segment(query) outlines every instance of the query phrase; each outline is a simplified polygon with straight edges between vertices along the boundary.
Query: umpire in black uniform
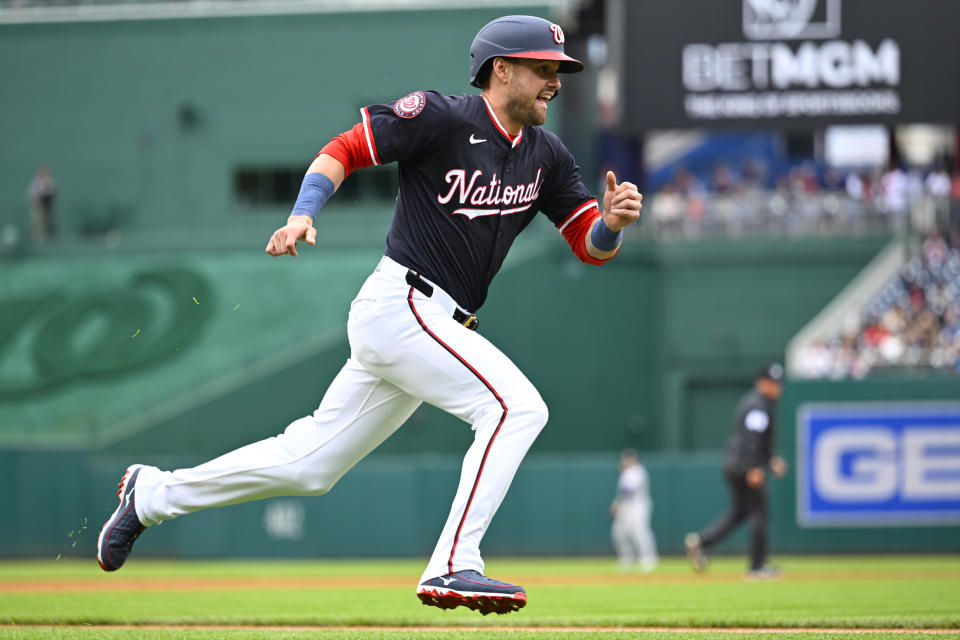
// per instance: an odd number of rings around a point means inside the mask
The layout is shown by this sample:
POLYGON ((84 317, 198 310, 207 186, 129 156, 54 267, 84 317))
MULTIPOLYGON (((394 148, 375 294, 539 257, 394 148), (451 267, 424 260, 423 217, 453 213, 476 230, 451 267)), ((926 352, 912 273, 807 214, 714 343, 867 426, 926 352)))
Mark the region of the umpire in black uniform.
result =
POLYGON ((767 467, 778 477, 782 477, 787 471, 785 460, 773 454, 775 406, 782 392, 784 370, 781 364, 776 363, 765 366, 758 374, 752 389, 741 399, 736 409, 734 431, 728 445, 724 461, 724 473, 730 490, 732 503, 730 509, 705 530, 687 534, 685 541, 687 555, 697 573, 704 571, 707 565, 707 553, 714 544, 725 537, 749 516, 751 523, 750 550, 750 569, 747 575, 753 578, 768 578, 777 576, 777 570, 767 564, 767 496, 765 481, 767 467))

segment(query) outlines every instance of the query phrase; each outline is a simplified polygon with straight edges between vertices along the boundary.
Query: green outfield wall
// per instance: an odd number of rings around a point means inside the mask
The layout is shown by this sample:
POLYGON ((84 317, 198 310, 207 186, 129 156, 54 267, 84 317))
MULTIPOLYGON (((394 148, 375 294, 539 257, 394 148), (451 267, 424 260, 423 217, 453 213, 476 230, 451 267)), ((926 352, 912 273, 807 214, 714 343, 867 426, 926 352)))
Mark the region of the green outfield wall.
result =
MULTIPOLYGON (((70 444, 107 452, 212 455, 278 431, 295 418, 311 412, 348 354, 344 324, 350 299, 379 258, 385 226, 371 225, 380 240, 350 250, 334 246, 343 231, 324 219, 319 226, 323 242, 297 259, 273 260, 262 253, 262 235, 248 252, 143 250, 54 254, 0 264, 0 431, 0 443, 29 446, 70 444)), ((635 238, 612 263, 596 268, 578 262, 550 224, 539 220, 514 248, 481 313, 481 331, 514 360, 538 388, 551 410, 551 420, 535 446, 544 453, 606 452, 628 446, 651 451, 687 451, 720 448, 726 440, 733 407, 762 363, 782 358, 784 344, 883 246, 884 238, 659 245, 635 238)), ((460 454, 464 441, 463 424, 426 406, 375 455, 460 454)))
MULTIPOLYGON (((380 248, 335 249, 328 241, 292 261, 264 257, 259 240, 251 255, 235 252, 119 251, 106 262, 97 254, 47 255, 1 265, 0 296, 7 308, 34 310, 1 315, 0 390, 0 481, 9 489, 0 498, 11 517, 0 522, 0 555, 92 554, 96 528, 112 509, 115 483, 127 464, 137 461, 169 468, 191 465, 280 430, 291 420, 311 412, 348 353, 343 323, 350 298, 378 258, 380 248), (35 361, 41 333, 67 332, 65 361, 85 363, 84 353, 111 364, 98 370, 68 369, 72 377, 30 391, 45 374, 35 361), (143 273, 192 272, 178 287, 142 280, 143 273), (157 339, 174 335, 184 339, 169 352, 149 358, 157 339), (93 307, 114 320, 67 326, 93 307), (120 315, 110 300, 139 300, 120 315), (9 303, 25 299, 47 300, 33 307, 9 303), (173 331, 182 315, 189 330, 173 331), (128 315, 145 304, 146 316, 128 315)), ((617 454, 624 445, 639 448, 650 471, 655 505, 654 528, 664 553, 679 552, 683 533, 703 527, 728 504, 720 471, 721 449, 731 426, 733 407, 762 361, 781 357, 785 343, 883 246, 884 238, 659 245, 636 240, 613 262, 598 269, 579 264, 550 225, 535 223, 511 255, 481 315, 481 331, 516 361, 540 390, 552 412, 549 423, 523 465, 484 544, 487 553, 611 553, 607 508, 614 492, 617 454)), ((405 426, 323 497, 282 499, 203 512, 150 531, 137 546, 145 555, 270 556, 427 555, 441 525, 457 481, 460 458, 473 435, 468 426, 433 408, 423 406, 405 426)), ((817 530, 796 524, 795 476, 773 483, 771 507, 775 551, 957 550, 957 526, 817 530)), ((806 403, 881 399, 947 400, 960 396, 956 377, 788 384, 781 408, 780 449, 792 461, 796 407, 806 403)), ((745 545, 742 531, 720 548, 735 553, 745 545)))
MULTIPOLYGON (((168 19, 0 25, 0 227, 12 224, 27 232, 27 188, 39 164, 49 164, 59 188, 56 213, 62 236, 96 235, 117 227, 128 234, 136 231, 218 229, 222 234, 257 223, 259 217, 287 215, 290 203, 269 204, 243 203, 235 187, 238 169, 292 169, 301 173, 327 140, 359 122, 361 106, 394 100, 420 88, 451 94, 475 92, 469 85, 468 47, 478 29, 504 9, 479 7, 467 9, 168 19)), ((375 185, 368 181, 355 193, 359 201, 375 200, 375 185)), ((512 12, 549 15, 543 5, 509 7, 512 12)), ((559 123, 560 105, 551 105, 551 123, 559 123)), ((349 180, 369 180, 369 172, 349 180)))
MULTIPOLYGON (((301 172, 328 138, 358 121, 358 108, 428 87, 450 94, 467 92, 467 46, 479 26, 501 13, 496 7, 431 11, 0 25, 0 357, 0 508, 0 556, 92 556, 98 524, 112 511, 115 483, 127 464, 138 461, 168 468, 191 465, 278 431, 315 408, 326 386, 349 354, 344 325, 350 300, 381 254, 391 211, 390 168, 353 174, 318 222, 318 245, 295 259, 272 260, 262 253, 267 237, 289 212, 289 202, 252 202, 237 194, 240 170, 301 172), (39 164, 50 164, 59 187, 57 243, 20 247, 7 231, 11 226, 27 237, 26 187, 39 164)), ((735 403, 762 362, 782 359, 787 342, 883 247, 888 238, 765 239, 658 244, 629 234, 619 257, 601 268, 580 264, 542 216, 518 240, 480 315, 482 332, 514 360, 540 390, 551 411, 551 419, 523 465, 484 543, 487 554, 611 553, 607 510, 615 485, 617 453, 626 446, 638 448, 650 470, 655 506, 654 528, 664 552, 679 552, 683 533, 703 526, 727 505, 719 466, 735 403)), ((472 433, 468 426, 431 407, 421 407, 406 425, 322 498, 289 498, 199 513, 148 532, 137 547, 144 555, 334 556, 427 555, 443 522, 472 433)), ((790 477, 773 484, 773 548, 785 551, 958 549, 957 527, 819 529, 796 525, 796 481, 790 477)), ((783 450, 790 459, 796 408, 804 403, 843 400, 957 398, 956 379, 789 384, 781 412, 783 450)), ((568 137, 590 156, 586 120, 568 137)), ((562 101, 551 107, 550 127, 560 122, 562 101)), ((742 532, 722 549, 742 549, 742 532)), ((545 15, 542 5, 510 11, 545 15)))
MULTIPOLYGON (((445 519, 460 474, 458 456, 376 456, 362 461, 325 496, 281 498, 200 512, 149 530, 137 544, 138 556, 217 557, 297 557, 428 556, 445 519)), ((1 498, 8 517, 0 525, 0 552, 3 556, 92 557, 98 528, 115 507, 116 481, 131 457, 71 452, 35 451, 0 452, 0 480, 19 491, 1 498)), ((487 555, 586 554, 611 555, 608 509, 616 482, 617 454, 531 454, 523 464, 483 543, 487 555)), ((720 452, 694 452, 686 454, 654 453, 642 456, 649 470, 654 504, 653 529, 662 553, 680 554, 685 532, 703 528, 725 509, 729 501, 721 477, 720 452)), ((772 484, 770 544, 773 554, 815 552, 957 552, 960 548, 960 526, 924 526, 808 529, 797 526, 794 516, 794 478, 790 475, 772 484)), ((202 458, 187 456, 145 456, 139 457, 171 469, 203 462, 202 458)), ((746 553, 745 527, 716 548, 717 553, 746 553)))

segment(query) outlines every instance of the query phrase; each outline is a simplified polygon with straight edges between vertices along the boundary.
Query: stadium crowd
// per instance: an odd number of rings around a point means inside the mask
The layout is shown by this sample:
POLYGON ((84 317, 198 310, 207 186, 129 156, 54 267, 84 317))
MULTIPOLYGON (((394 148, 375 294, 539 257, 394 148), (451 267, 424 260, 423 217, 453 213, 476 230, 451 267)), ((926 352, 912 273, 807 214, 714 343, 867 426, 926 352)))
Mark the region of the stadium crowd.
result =
POLYGON ((771 181, 762 163, 746 163, 738 169, 719 163, 707 177, 681 168, 662 188, 648 194, 644 232, 660 241, 689 240, 709 236, 798 236, 885 233, 922 240, 897 277, 829 337, 804 346, 792 368, 795 374, 808 378, 861 378, 872 372, 905 367, 960 373, 960 166, 951 174, 945 161, 925 169, 891 166, 884 170, 853 170, 845 172, 817 168, 813 162, 803 163, 771 181))
POLYGON ((854 318, 833 338, 811 342, 801 350, 794 370, 801 376, 811 378, 862 378, 872 371, 893 367, 927 368, 960 373, 960 252, 937 233, 932 233, 923 242, 919 254, 910 259, 897 276, 854 318))
POLYGON ((955 246, 960 238, 960 167, 951 176, 942 162, 926 170, 915 168, 905 170, 895 164, 886 170, 852 170, 844 173, 833 169, 818 170, 813 162, 802 163, 775 180, 773 189, 761 163, 747 162, 738 170, 721 162, 705 180, 686 169, 679 169, 669 182, 647 196, 648 205, 645 232, 660 240, 689 239, 712 235, 732 236, 781 234, 795 236, 881 232, 902 233, 908 231, 925 234, 938 229, 945 231, 955 246))

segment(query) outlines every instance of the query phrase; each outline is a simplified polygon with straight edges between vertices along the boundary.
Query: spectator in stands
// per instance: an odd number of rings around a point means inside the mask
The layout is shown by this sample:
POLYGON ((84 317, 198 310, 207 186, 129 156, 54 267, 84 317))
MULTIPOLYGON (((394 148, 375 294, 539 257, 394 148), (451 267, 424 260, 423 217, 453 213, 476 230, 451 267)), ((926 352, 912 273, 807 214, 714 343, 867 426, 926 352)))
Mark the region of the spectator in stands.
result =
POLYGON ((845 188, 847 195, 851 200, 858 201, 862 201, 866 199, 869 188, 869 182, 865 180, 866 176, 856 171, 850 171, 845 180, 845 188))
POLYGON ((960 299, 946 308, 943 315, 940 332, 937 336, 930 354, 930 362, 933 367, 952 370, 960 372, 960 299))
POLYGON ((48 165, 40 165, 28 189, 28 198, 30 205, 30 214, 32 237, 35 242, 42 243, 55 237, 56 233, 56 226, 54 218, 54 204, 57 193, 57 189, 52 177, 52 173, 48 165))
POLYGON ((729 235, 739 235, 741 228, 740 224, 742 211, 736 198, 737 186, 737 178, 729 164, 722 162, 714 167, 711 184, 712 194, 711 202, 713 215, 708 219, 708 223, 729 235))
POLYGON ((740 181, 741 186, 749 190, 764 190, 768 175, 768 165, 760 158, 749 158, 742 161, 740 181))
POLYGON ((882 177, 880 183, 880 190, 881 198, 878 204, 882 210, 889 216, 893 230, 897 232, 905 231, 908 197, 908 183, 907 176, 897 162, 891 162, 888 170, 882 177))
POLYGON ((695 237, 700 233, 706 217, 706 202, 707 196, 706 191, 702 183, 696 175, 684 168, 679 170, 674 179, 678 194, 686 201, 686 217, 685 228, 687 237, 695 237))
POLYGON ((685 204, 672 183, 668 183, 658 192, 653 195, 648 216, 654 225, 654 230, 657 236, 662 239, 669 239, 677 237, 683 234, 685 204))
POLYGON ((923 261, 932 269, 939 269, 943 264, 947 258, 949 253, 949 248, 943 236, 936 232, 932 232, 923 242, 922 247, 923 261))
POLYGON ((821 187, 817 177, 817 173, 816 168, 813 162, 808 160, 802 163, 798 171, 800 182, 799 186, 805 194, 815 194, 821 192, 821 187))
POLYGON ((701 195, 706 191, 700 179, 685 167, 677 171, 674 181, 680 194, 686 197, 697 195, 701 195))
POLYGON ((715 166, 712 178, 712 191, 717 194, 726 194, 734 191, 737 181, 733 171, 728 164, 721 162, 715 166))
POLYGON ((805 377, 816 378, 826 378, 830 377, 833 359, 833 351, 826 341, 822 340, 814 340, 799 352, 799 359, 795 366, 805 377))
POLYGON ((951 200, 949 214, 948 229, 947 233, 951 246, 960 247, 960 164, 954 170, 951 178, 950 197, 951 200))
POLYGON ((950 196, 951 182, 950 177, 942 162, 937 162, 927 176, 924 182, 924 187, 927 193, 936 199, 949 200, 950 196))
POLYGON ((936 221, 935 228, 945 230, 949 229, 950 198, 951 179, 942 162, 938 161, 924 180, 924 190, 932 201, 936 221))
POLYGON ((823 181, 825 190, 831 192, 839 192, 844 190, 844 178, 841 172, 835 168, 830 167, 825 170, 823 181))

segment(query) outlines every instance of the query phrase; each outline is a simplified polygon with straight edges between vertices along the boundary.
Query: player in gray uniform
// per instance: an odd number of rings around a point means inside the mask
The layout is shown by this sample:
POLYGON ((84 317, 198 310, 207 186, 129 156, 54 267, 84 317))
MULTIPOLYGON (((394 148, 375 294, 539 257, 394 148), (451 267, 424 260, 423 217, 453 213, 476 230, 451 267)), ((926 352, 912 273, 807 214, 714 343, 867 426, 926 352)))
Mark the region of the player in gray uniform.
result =
POLYGON ((655 538, 650 524, 653 506, 650 494, 649 474, 641 462, 636 450, 630 448, 623 451, 620 458, 620 473, 618 479, 616 496, 611 505, 610 512, 613 522, 611 530, 611 536, 622 570, 638 569, 647 574, 655 569, 659 561, 655 538))
MULTIPOLYGON (((545 122, 548 104, 561 87, 558 73, 581 71, 583 64, 565 54, 561 27, 533 16, 506 16, 483 26, 471 45, 471 81, 483 94, 453 97, 417 90, 392 103, 364 107, 359 124, 333 139, 310 164, 291 217, 271 237, 265 250, 272 256, 297 255, 297 242, 315 243, 314 217, 352 169, 397 161, 401 186, 384 256, 351 304, 347 330, 352 353, 313 414, 295 421, 278 436, 254 443, 193 468, 164 471, 152 466, 132 465, 120 481, 120 505, 103 527, 98 540, 98 561, 106 571, 116 570, 126 561, 134 541, 146 527, 201 509, 284 495, 323 495, 344 473, 399 428, 423 401, 435 405, 471 424, 476 436, 464 458, 459 484, 446 524, 416 589, 422 603, 447 609, 463 605, 483 613, 515 611, 527 603, 523 587, 485 577, 479 544, 527 451, 547 420, 547 409, 538 392, 511 360, 478 333, 476 313, 512 242, 538 212, 545 213, 582 261, 601 265, 618 251, 623 228, 637 220, 642 198, 634 185, 607 174, 602 213, 581 179, 573 158, 555 135, 539 127, 545 122)), ((593 328, 584 330, 581 348, 589 349, 593 328)))

